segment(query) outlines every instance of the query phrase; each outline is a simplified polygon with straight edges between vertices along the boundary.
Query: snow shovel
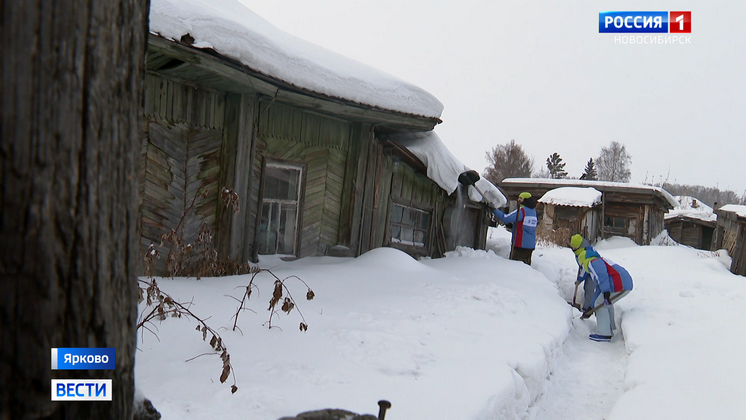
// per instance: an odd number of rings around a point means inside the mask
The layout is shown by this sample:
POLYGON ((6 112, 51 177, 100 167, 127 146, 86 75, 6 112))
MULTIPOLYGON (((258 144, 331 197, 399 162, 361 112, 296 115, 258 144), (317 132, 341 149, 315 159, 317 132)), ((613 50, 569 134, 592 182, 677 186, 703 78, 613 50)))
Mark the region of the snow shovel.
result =
MULTIPOLYGON (((586 319, 588 318, 599 309, 605 305, 606 304, 602 303, 601 304, 593 308, 586 311, 581 315, 580 319, 586 319)), ((623 293, 624 292, 620 292, 610 297, 609 301, 613 304, 623 293)))
POLYGON ((487 200, 482 191, 476 186, 476 182, 479 181, 480 177, 478 173, 474 170, 470 170, 460 174, 458 178, 458 182, 466 186, 473 186, 476 190, 482 197, 486 203, 489 203, 489 200, 487 200))
POLYGON ((580 304, 576 303, 576 299, 578 288, 580 283, 576 282, 575 284, 575 288, 572 303, 571 302, 570 305, 575 308, 582 311, 581 308, 580 304))
MULTIPOLYGON (((568 302, 572 307, 576 308, 582 312, 582 310, 581 305, 576 302, 577 292, 580 284, 577 280, 575 283, 575 289, 574 291, 572 303, 568 302)), ((582 268, 578 267, 578 272, 576 276, 576 278, 580 276, 581 269, 582 268)))

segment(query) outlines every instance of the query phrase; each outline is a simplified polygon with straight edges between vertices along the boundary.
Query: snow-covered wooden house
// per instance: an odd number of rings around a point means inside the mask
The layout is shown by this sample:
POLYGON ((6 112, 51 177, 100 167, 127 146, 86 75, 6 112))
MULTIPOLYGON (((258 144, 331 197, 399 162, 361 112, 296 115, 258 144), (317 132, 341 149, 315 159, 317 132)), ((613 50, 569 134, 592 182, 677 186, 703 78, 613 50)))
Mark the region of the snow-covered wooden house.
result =
POLYGON ((681 244, 690 246, 698 249, 707 250, 711 250, 717 220, 717 216, 714 214, 713 209, 695 198, 687 196, 676 196, 675 198, 680 205, 668 211, 665 216, 665 227, 672 239, 681 244))
MULTIPOLYGON (((321 255, 357 256, 375 247, 388 246, 397 247, 415 256, 441 256, 448 249, 442 216, 455 201, 458 172, 467 169, 446 153, 437 156, 454 162, 425 162, 395 140, 398 134, 431 132, 417 140, 421 150, 445 148, 432 130, 439 122, 443 106, 433 95, 414 85, 280 31, 236 0, 151 0, 144 113, 148 124, 142 140, 141 194, 142 246, 160 243, 160 235, 177 226, 187 242, 196 237, 204 221, 214 234, 214 242, 222 257, 255 262, 259 254, 280 254, 299 257, 321 255), (221 194, 226 188, 236 192, 241 202, 235 214, 222 204, 221 194), (439 183, 428 173, 435 166, 445 166, 457 173, 442 177, 448 181, 439 183)), ((483 248, 488 224, 480 206, 469 204, 474 217, 472 247, 483 248)))
MULTIPOLYGON (((562 187, 588 187, 596 189, 602 193, 601 211, 602 217, 598 236, 603 239, 613 236, 628 237, 638 244, 647 245, 664 230, 664 216, 667 211, 675 207, 678 203, 671 194, 661 188, 647 185, 597 181, 561 179, 521 178, 507 178, 498 184, 502 191, 510 200, 512 207, 519 193, 525 191, 530 192, 535 196, 540 197, 550 190, 562 187)), ((540 214, 542 209, 537 209, 540 214)))
POLYGON ((602 215, 602 193, 594 188, 590 187, 561 187, 547 191, 537 202, 543 206, 541 220, 537 232, 539 239, 546 240, 567 247, 571 236, 578 233, 594 244, 600 236, 600 231, 602 215))
POLYGON ((717 217, 717 224, 715 236, 715 243, 712 249, 717 250, 722 249, 726 249, 732 259, 730 271, 739 275, 746 276, 746 206, 729 204, 721 207, 715 210, 717 217))

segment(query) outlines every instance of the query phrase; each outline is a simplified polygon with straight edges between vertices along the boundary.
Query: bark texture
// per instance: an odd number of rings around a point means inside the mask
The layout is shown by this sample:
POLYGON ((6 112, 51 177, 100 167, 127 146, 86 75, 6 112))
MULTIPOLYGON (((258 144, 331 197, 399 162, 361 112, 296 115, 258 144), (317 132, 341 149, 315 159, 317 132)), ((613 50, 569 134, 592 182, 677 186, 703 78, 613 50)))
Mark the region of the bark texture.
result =
POLYGON ((0 172, 0 358, 0 419, 48 418, 53 419, 130 419, 133 413, 135 332, 137 311, 135 265, 139 257, 137 242, 137 170, 142 123, 142 94, 149 0, 5 0, 0 5, 2 78, 0 172), (116 369, 112 371, 51 371, 50 347, 116 347, 116 369), (51 379, 113 379, 113 402, 51 402, 51 379))

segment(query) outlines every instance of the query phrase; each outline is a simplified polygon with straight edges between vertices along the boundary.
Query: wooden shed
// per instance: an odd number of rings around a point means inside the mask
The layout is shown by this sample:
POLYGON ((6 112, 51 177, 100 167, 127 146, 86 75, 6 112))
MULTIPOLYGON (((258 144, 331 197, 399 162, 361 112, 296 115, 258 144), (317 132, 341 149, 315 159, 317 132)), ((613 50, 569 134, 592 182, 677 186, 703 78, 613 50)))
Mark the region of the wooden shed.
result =
MULTIPOLYGON (((145 104, 147 130, 142 139, 142 164, 139 176, 142 248, 161 243, 161 235, 178 226, 185 241, 193 241, 204 226, 214 234, 213 242, 221 257, 256 262, 259 254, 279 254, 297 257, 325 255, 356 256, 376 247, 389 246, 399 248, 414 256, 442 256, 449 248, 445 240, 443 217, 446 208, 458 195, 445 190, 427 176, 426 166, 405 149, 383 138, 393 133, 430 131, 440 122, 437 98, 413 86, 408 100, 437 110, 424 115, 367 103, 365 89, 349 97, 336 96, 289 82, 273 74, 260 71, 230 54, 223 54, 208 46, 210 39, 197 39, 186 33, 179 36, 159 34, 159 22, 171 19, 163 28, 170 29, 179 22, 162 11, 151 9, 151 34, 148 41, 145 104), (241 201, 236 214, 223 205, 220 195, 227 189, 234 191, 241 201)), ((486 235, 487 225, 475 216, 474 236, 486 235)), ((256 48, 271 48, 272 42, 259 43, 256 48)))
POLYGON ((715 237, 715 243, 712 249, 726 249, 732 259, 730 271, 735 274, 746 276, 746 206, 742 205, 733 205, 729 204, 715 210, 717 217, 717 223, 715 237))
POLYGON ((594 188, 588 187, 561 187, 547 191, 537 202, 543 206, 541 220, 537 232, 539 239, 544 240, 563 246, 567 246, 572 235, 579 233, 593 244, 600 236, 602 213, 602 193, 594 188))
MULTIPOLYGON (((668 210, 674 208, 678 204, 671 194, 661 188, 647 185, 596 181, 563 179, 523 178, 508 178, 497 184, 503 192, 510 199, 513 206, 514 201, 521 192, 526 191, 536 196, 541 196, 553 189, 561 187, 590 187, 602 192, 601 213, 602 219, 600 226, 599 235, 601 239, 617 236, 628 237, 640 245, 647 245, 659 234, 664 230, 664 215, 668 210)), ((540 213, 544 209, 537 209, 540 213)))
POLYGON ((665 227, 672 239, 681 244, 704 250, 710 250, 712 247, 717 218, 712 209, 696 198, 685 196, 676 196, 675 198, 679 204, 676 208, 668 211, 665 216, 665 227))

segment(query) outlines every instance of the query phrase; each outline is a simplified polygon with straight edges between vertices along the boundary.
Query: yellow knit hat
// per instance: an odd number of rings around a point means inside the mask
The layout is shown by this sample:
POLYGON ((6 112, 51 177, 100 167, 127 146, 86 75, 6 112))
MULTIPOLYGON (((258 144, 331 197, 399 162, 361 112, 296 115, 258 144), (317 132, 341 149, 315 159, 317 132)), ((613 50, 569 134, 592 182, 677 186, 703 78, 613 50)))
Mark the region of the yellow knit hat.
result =
POLYGON ((571 237, 571 239, 570 244, 572 249, 576 249, 580 247, 583 242, 583 238, 580 234, 576 234, 571 237))
POLYGON ((528 192, 523 192, 519 194, 519 198, 526 199, 530 198, 532 195, 528 192))

